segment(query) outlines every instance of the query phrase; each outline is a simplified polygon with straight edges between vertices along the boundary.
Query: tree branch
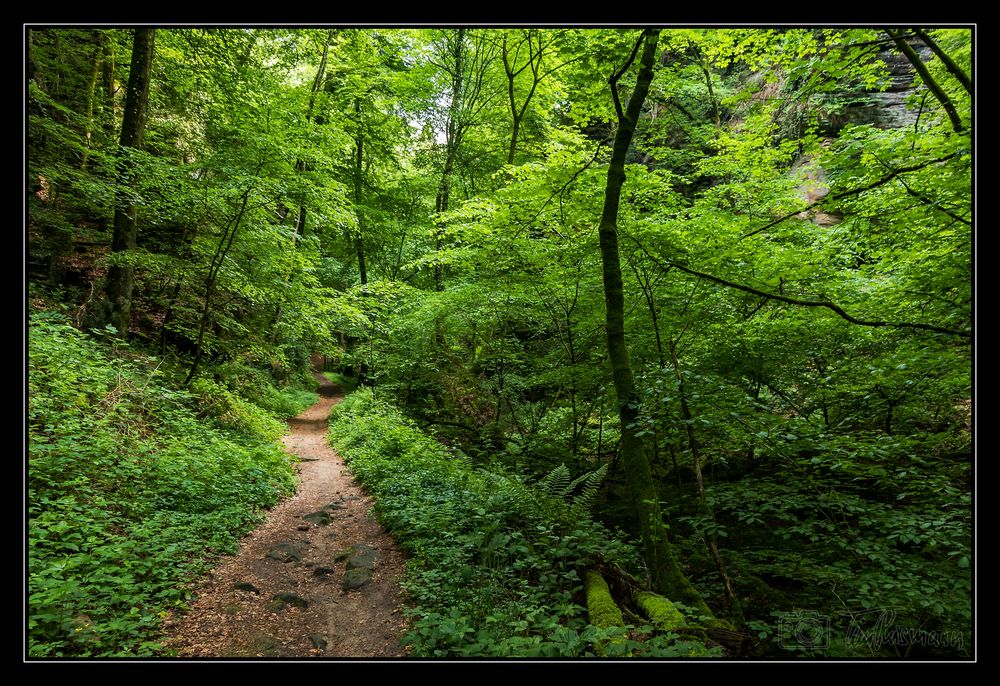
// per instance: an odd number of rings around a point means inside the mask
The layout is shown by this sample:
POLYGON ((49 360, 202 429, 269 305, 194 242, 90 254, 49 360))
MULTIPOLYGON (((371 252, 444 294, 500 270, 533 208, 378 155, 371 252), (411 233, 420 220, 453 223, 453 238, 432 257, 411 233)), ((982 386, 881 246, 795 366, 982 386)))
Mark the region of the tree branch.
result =
POLYGON ((928 331, 971 338, 972 332, 958 330, 921 323, 874 321, 863 320, 849 314, 839 306, 827 300, 803 300, 760 290, 752 287, 736 283, 713 275, 698 271, 673 261, 659 258, 651 254, 641 242, 633 236, 629 236, 647 256, 663 268, 672 267, 689 274, 725 286, 763 297, 768 299, 806 307, 819 307, 828 309, 847 321, 857 325, 873 327, 904 328, 928 331))
MULTIPOLYGON (((938 202, 924 195, 913 189, 899 176, 898 180, 907 192, 910 195, 920 200, 925 204, 940 211, 954 220, 965 224, 971 227, 971 221, 963 218, 955 214, 944 207, 938 202)), ((894 171, 891 166, 876 155, 872 153, 876 160, 884 167, 891 172, 894 171)))
POLYGON ((609 82, 611 86, 612 94, 616 111, 619 121, 623 119, 624 115, 617 89, 617 82, 632 65, 638 53, 639 48, 645 38, 645 32, 641 33, 624 65, 610 77, 609 82))
POLYGON ((806 206, 785 215, 755 230, 741 236, 740 240, 754 236, 787 220, 801 213, 821 205, 831 200, 843 199, 875 188, 885 184, 903 174, 919 170, 931 165, 946 161, 958 155, 958 152, 907 167, 899 168, 888 175, 870 184, 843 192, 829 195, 806 206))
POLYGON ((946 68, 961 84, 970 96, 972 95, 972 87, 971 80, 951 58, 923 29, 916 28, 912 30, 934 53, 942 62, 946 68))
POLYGON ((902 31, 886 28, 886 34, 893 38, 898 48, 909 60, 925 84, 935 96, 944 109, 952 125, 953 130, 957 133, 961 133, 964 129, 962 122, 954 105, 950 99, 933 77, 917 53, 902 37, 902 31))

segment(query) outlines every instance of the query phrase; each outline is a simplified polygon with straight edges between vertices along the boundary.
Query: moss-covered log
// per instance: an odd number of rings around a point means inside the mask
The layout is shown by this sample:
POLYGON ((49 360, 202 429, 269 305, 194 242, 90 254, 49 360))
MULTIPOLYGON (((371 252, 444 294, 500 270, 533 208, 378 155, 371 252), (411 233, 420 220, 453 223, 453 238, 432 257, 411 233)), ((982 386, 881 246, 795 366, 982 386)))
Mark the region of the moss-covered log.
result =
POLYGON ((584 582, 587 601, 588 615, 590 623, 600 628, 606 628, 624 625, 622 613, 613 599, 608 585, 601 574, 592 570, 587 570, 584 575, 584 582))
POLYGON ((635 597, 635 603, 644 616, 648 618, 653 625, 662 630, 673 631, 687 627, 687 621, 683 615, 670 600, 660 595, 645 591, 639 591, 635 597))
MULTIPOLYGON (((623 627, 625 623, 622 613, 612 597, 607 583, 599 572, 587 569, 584 573, 584 587, 586 596, 589 622, 600 629, 607 629, 615 627, 623 627)), ((623 628, 620 637, 611 639, 613 643, 623 642, 625 638, 625 633, 623 628)), ((603 651, 599 645, 596 650, 600 655, 603 651)))

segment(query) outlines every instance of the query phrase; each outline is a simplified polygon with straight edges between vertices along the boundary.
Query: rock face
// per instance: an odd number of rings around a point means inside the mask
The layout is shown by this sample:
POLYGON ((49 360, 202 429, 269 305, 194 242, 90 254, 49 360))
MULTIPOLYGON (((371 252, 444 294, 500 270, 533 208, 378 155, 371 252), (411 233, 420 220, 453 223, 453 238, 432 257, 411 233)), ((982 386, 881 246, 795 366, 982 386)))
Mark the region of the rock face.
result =
MULTIPOLYGON (((869 124, 883 129, 913 126, 916 121, 918 112, 917 108, 908 108, 907 101, 916 91, 914 84, 916 72, 906 57, 893 48, 888 48, 880 51, 876 56, 886 64, 890 85, 885 91, 858 94, 858 101, 846 107, 833 123, 839 128, 848 123, 869 124)), ((919 40, 914 40, 909 42, 925 64, 936 59, 931 50, 919 40)))

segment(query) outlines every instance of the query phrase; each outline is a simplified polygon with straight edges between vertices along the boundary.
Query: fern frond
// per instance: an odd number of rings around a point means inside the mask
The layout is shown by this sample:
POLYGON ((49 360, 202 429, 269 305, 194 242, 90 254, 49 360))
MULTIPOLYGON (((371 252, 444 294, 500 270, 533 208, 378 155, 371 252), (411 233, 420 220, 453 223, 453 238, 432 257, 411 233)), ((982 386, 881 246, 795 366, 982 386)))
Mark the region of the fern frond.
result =
POLYGON ((535 486, 542 491, 550 495, 561 498, 565 496, 569 482, 570 473, 565 464, 561 464, 554 469, 538 481, 535 486))
POLYGON ((608 464, 606 463, 595 470, 584 474, 579 477, 572 482, 567 489, 567 493, 570 493, 579 486, 582 486, 579 494, 570 500, 571 507, 578 507, 584 510, 589 510, 598 493, 600 486, 608 471, 608 464))

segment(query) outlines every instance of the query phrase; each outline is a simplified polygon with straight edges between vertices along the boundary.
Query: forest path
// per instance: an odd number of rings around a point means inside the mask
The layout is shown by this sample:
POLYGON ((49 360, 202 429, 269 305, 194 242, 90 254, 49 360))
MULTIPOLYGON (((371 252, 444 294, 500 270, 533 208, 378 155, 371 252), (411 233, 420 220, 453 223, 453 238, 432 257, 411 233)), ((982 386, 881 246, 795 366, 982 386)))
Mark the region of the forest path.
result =
POLYGON ((289 423, 291 431, 283 440, 286 451, 299 456, 299 492, 270 511, 265 522, 242 541, 238 555, 223 559, 197 588, 189 613, 167 621, 165 645, 182 657, 398 657, 406 654, 399 640, 405 630, 402 595, 399 582, 405 562, 392 539, 368 513, 373 503, 351 476, 341 457, 326 443, 327 419, 331 408, 343 398, 338 388, 317 372, 321 399, 289 423))

